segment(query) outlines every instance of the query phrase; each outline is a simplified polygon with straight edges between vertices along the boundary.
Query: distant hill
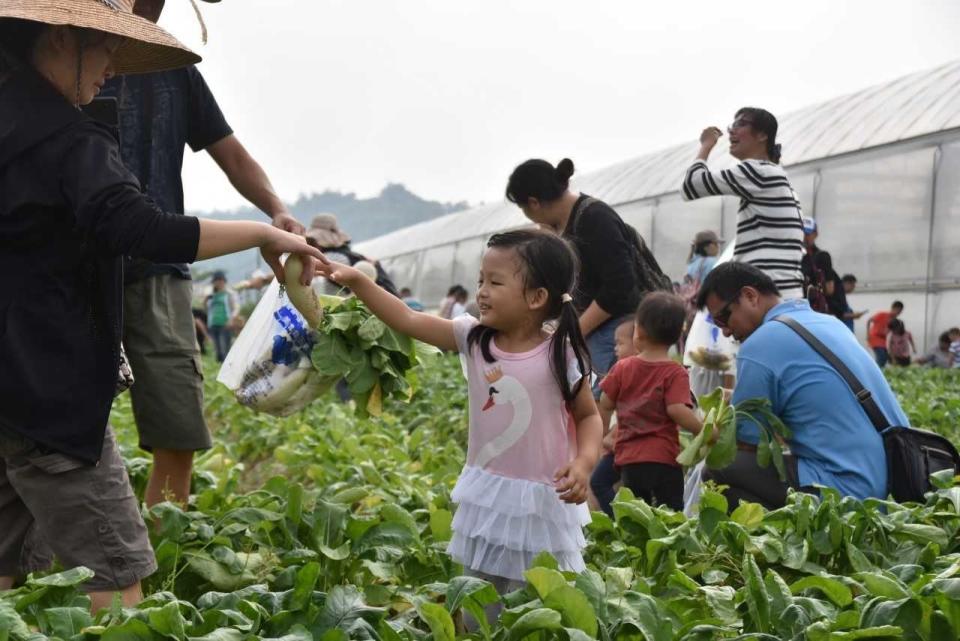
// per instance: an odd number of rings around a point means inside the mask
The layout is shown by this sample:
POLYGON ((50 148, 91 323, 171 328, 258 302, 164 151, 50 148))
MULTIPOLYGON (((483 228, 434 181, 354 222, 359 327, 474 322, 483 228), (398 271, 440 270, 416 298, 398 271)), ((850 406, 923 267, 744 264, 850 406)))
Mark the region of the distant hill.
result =
MULTIPOLYGON (((388 184, 377 197, 362 199, 351 193, 332 191, 303 195, 294 203, 287 205, 292 214, 307 227, 314 215, 321 213, 332 213, 337 216, 341 227, 356 242, 376 237, 391 231, 469 207, 468 202, 446 203, 426 200, 408 190, 401 184, 388 184)), ((192 269, 196 278, 202 278, 216 270, 224 270, 230 282, 246 278, 255 268, 266 269, 257 251, 250 251, 195 263, 192 269)), ((267 220, 263 214, 252 207, 245 207, 232 211, 216 211, 212 212, 190 211, 190 215, 223 220, 267 220)))

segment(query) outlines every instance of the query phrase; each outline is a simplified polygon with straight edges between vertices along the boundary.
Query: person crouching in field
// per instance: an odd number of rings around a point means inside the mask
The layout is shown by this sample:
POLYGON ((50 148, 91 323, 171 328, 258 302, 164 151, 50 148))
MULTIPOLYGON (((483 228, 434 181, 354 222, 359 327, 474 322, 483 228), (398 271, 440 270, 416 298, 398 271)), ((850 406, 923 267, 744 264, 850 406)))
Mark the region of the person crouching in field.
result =
MULTIPOLYGON (((615 495, 615 486, 620 480, 620 474, 614 462, 614 447, 617 435, 616 417, 613 417, 609 423, 605 425, 602 455, 590 479, 592 498, 598 507, 610 516, 613 516, 611 503, 615 495)), ((619 325, 616 329, 614 346, 616 358, 621 360, 638 354, 634 341, 634 320, 630 318, 619 325)))
POLYGON ((608 425, 612 412, 616 411, 618 423, 614 454, 615 465, 620 468, 623 485, 651 505, 665 505, 677 511, 683 510, 683 471, 676 459, 680 452, 678 426, 695 435, 703 427, 692 408, 692 398, 687 370, 669 356, 669 349, 679 340, 687 310, 683 299, 671 293, 657 292, 646 295, 637 310, 634 331, 634 342, 639 354, 618 361, 600 384, 602 392, 599 407, 604 427, 608 425))

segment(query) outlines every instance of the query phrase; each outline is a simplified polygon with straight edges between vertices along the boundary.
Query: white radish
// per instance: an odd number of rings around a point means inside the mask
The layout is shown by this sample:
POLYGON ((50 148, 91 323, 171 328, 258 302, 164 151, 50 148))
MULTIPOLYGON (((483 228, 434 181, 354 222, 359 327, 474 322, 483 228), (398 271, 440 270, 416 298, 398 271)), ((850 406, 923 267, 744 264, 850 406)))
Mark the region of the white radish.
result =
POLYGON ((284 265, 285 287, 288 297, 293 305, 307 321, 311 328, 318 328, 322 318, 322 309, 316 294, 311 286, 301 284, 301 278, 303 271, 303 264, 299 255, 291 254, 284 265))

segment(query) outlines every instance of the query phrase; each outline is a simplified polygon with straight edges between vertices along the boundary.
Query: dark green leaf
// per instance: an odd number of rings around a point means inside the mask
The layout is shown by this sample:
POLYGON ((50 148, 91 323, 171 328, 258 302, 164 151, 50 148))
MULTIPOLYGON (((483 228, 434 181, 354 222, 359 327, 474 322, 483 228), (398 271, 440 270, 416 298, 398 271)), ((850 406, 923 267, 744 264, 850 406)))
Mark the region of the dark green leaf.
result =
POLYGON ((441 605, 429 602, 424 602, 418 605, 417 610, 418 614, 429 626, 433 636, 433 641, 454 641, 455 637, 454 623, 449 612, 441 605))
POLYGON ((507 639, 509 641, 519 641, 529 635, 539 631, 556 630, 562 629, 561 617, 560 613, 554 610, 545 608, 538 608, 524 614, 510 627, 507 639))
POLYGON ((468 598, 474 598, 480 605, 484 606, 494 603, 499 600, 499 595, 490 583, 479 578, 468 576, 460 576, 452 579, 447 585, 445 603, 449 612, 454 613, 459 609, 468 598))
POLYGON ((383 610, 379 608, 373 608, 366 605, 359 590, 353 586, 335 586, 327 596, 327 599, 317 621, 318 628, 322 631, 338 628, 348 633, 359 620, 366 619, 377 622, 382 616, 383 610))
POLYGON ((815 576, 810 576, 797 581, 790 585, 790 589, 793 594, 798 594, 808 589, 814 589, 822 593, 836 605, 840 607, 846 607, 853 601, 853 597, 852 593, 848 587, 839 581, 831 578, 815 576))
POLYGON ((551 608, 560 612, 564 626, 581 630, 592 638, 596 638, 598 627, 596 612, 585 595, 578 590, 568 585, 564 585, 556 589, 551 590, 543 600, 544 606, 551 608))

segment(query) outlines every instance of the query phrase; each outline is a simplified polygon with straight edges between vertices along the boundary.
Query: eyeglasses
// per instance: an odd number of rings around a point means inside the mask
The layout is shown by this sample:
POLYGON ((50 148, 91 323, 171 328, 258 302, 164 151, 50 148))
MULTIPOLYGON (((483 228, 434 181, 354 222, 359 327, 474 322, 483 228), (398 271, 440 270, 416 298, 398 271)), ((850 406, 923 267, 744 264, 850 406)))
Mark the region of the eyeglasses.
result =
POLYGON ((722 328, 726 328, 732 314, 731 305, 738 301, 742 290, 739 290, 732 298, 727 301, 721 309, 711 315, 713 321, 716 326, 722 328))
POLYGON ((741 118, 736 120, 730 125, 728 126, 728 130, 732 130, 740 128, 746 126, 754 124, 753 121, 741 118))

